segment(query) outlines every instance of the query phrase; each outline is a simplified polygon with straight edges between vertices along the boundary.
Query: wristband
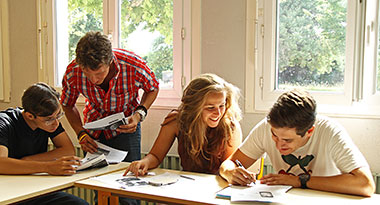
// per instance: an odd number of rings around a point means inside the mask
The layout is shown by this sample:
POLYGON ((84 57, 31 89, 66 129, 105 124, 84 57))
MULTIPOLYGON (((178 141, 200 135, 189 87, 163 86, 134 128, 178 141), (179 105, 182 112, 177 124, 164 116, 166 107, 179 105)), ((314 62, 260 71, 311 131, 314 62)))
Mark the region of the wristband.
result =
POLYGON ((79 139, 82 135, 83 133, 88 134, 86 130, 81 130, 77 135, 78 141, 79 139))
POLYGON ((81 142, 85 137, 87 135, 89 135, 87 131, 86 130, 82 130, 78 133, 77 137, 80 144, 81 142))
POLYGON ((83 139, 89 134, 86 133, 84 134, 80 137, 79 138, 78 140, 81 145, 83 139))

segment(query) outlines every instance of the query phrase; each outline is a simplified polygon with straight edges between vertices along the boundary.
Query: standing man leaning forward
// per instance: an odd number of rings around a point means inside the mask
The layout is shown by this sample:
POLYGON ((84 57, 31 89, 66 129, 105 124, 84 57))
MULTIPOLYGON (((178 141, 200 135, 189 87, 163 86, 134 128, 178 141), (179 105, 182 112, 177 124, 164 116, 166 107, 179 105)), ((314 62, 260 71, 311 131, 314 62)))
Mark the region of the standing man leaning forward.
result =
POLYGON ((370 196, 374 193, 375 187, 368 163, 352 141, 344 128, 336 122, 324 116, 316 115, 316 102, 306 91, 294 90, 282 94, 271 109, 267 117, 255 126, 243 143, 230 158, 223 162, 220 169, 220 175, 230 183, 235 184, 246 185, 255 180, 255 174, 237 166, 234 162, 238 159, 244 167, 249 167, 266 152, 268 155, 277 174, 269 174, 261 178, 260 182, 270 185, 290 185, 294 187, 308 188, 312 189, 365 196, 370 196))
POLYGON ((128 151, 128 154, 125 160, 129 162, 141 159, 140 142, 141 138, 140 123, 147 116, 147 111, 156 98, 158 93, 158 83, 153 72, 152 72, 143 59, 131 52, 121 49, 113 49, 110 40, 99 32, 89 32, 81 38, 77 45, 76 52, 76 58, 68 66, 62 81, 62 88, 61 102, 67 118, 70 124, 78 136, 79 142, 83 151, 92 153, 96 151, 97 146, 94 139, 98 140, 102 143, 117 149, 128 151), (119 112, 124 112, 125 116, 130 116, 128 125, 121 125, 117 130, 92 131, 83 129, 79 112, 75 105, 80 93, 86 98, 86 104, 83 111, 84 117, 84 122, 91 122, 119 112), (138 100, 138 90, 142 88, 144 92, 141 101, 138 100))
MULTIPOLYGON (((38 83, 31 86, 23 93, 22 100, 22 108, 10 108, 0 112, 0 174, 22 174, 45 173, 52 175, 72 175, 76 173, 75 165, 79 165, 79 158, 74 155, 75 151, 72 143, 59 121, 58 121, 64 114, 60 108, 59 99, 59 93, 49 86, 43 83, 38 83), (49 137, 56 148, 47 152, 48 141, 49 137)), ((25 202, 25 204, 88 204, 84 200, 69 194, 62 192, 57 192, 45 195, 25 202)))

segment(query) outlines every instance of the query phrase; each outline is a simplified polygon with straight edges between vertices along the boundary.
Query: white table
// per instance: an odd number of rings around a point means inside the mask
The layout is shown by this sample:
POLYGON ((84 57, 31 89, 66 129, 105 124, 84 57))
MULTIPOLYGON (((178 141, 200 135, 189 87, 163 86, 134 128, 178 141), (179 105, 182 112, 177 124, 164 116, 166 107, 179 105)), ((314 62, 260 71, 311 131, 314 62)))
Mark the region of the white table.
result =
MULTIPOLYGON (((183 183, 178 182, 174 184, 160 187, 146 186, 136 189, 122 189, 100 181, 92 179, 88 179, 75 182, 74 186, 84 188, 91 189, 99 191, 98 199, 99 205, 108 204, 108 198, 110 198, 110 204, 117 204, 119 196, 157 202, 173 204, 230 204, 229 199, 220 199, 215 197, 215 193, 228 185, 226 181, 219 176, 204 174, 162 169, 155 169, 150 171, 152 171, 158 174, 165 172, 170 172, 193 177, 196 180, 184 183, 184 179, 180 179, 183 183)), ((286 193, 286 199, 280 203, 270 203, 273 204, 295 204, 304 205, 317 204, 321 205, 340 204, 346 205, 351 204, 361 204, 365 205, 372 204, 380 205, 380 195, 376 194, 369 198, 357 196, 319 191, 306 189, 300 189, 292 189, 286 193)), ((254 203, 250 202, 249 204, 268 204, 258 202, 254 203)), ((112 173, 122 175, 124 171, 112 173)))
POLYGON ((111 173, 116 171, 123 170, 130 164, 124 162, 114 165, 110 165, 102 168, 86 170, 78 172, 77 174, 70 176, 51 176, 46 174, 24 175, 0 175, 0 204, 8 204, 18 202, 45 194, 69 188, 73 186, 75 181, 86 179, 90 177, 111 173))

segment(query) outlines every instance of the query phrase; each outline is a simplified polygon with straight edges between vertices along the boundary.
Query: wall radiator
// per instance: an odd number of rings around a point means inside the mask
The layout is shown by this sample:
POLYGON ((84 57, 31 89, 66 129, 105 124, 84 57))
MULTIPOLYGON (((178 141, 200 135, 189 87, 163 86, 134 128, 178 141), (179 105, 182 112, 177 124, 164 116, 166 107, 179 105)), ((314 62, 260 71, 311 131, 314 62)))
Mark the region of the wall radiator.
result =
MULTIPOLYGON (((94 193, 92 190, 81 188, 74 187, 66 190, 65 191, 76 196, 80 197, 85 200, 90 204, 94 204, 94 193)), ((159 167, 167 169, 180 170, 180 160, 178 156, 176 155, 167 155, 159 167)), ((380 173, 373 173, 374 180, 376 185, 376 193, 380 195, 380 173)), ((273 167, 269 164, 265 164, 264 167, 263 173, 264 175, 268 173, 274 173, 273 167)), ((80 148, 77 148, 76 151, 77 156, 83 157, 83 153, 80 148)), ((141 201, 141 205, 154 205, 155 203, 145 201, 141 201)), ((142 158, 147 154, 145 153, 141 155, 142 158)), ((51 149, 52 147, 53 146, 49 147, 51 149)))

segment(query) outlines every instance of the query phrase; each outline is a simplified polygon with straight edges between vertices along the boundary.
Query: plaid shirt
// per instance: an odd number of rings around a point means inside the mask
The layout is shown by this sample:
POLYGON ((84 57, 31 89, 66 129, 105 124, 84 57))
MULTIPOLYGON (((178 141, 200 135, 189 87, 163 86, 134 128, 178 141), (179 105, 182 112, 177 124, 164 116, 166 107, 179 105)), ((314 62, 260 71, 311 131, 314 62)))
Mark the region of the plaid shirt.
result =
MULTIPOLYGON (((142 58, 131 52, 121 49, 113 49, 113 62, 114 62, 117 74, 110 80, 108 92, 106 92, 98 86, 92 83, 86 77, 74 59, 68 66, 62 81, 62 93, 60 101, 63 106, 74 106, 80 93, 86 98, 86 104, 83 111, 85 123, 94 121, 119 112, 124 112, 125 116, 130 116, 139 104, 138 93, 139 89, 142 89, 146 92, 153 91, 154 89, 158 89, 158 83, 154 74, 146 64, 146 63, 142 58)), ((109 139, 121 133, 119 133, 113 130, 105 130, 104 132, 106 139, 109 139)), ((100 130, 94 131, 88 130, 97 139, 101 133, 100 130)))

